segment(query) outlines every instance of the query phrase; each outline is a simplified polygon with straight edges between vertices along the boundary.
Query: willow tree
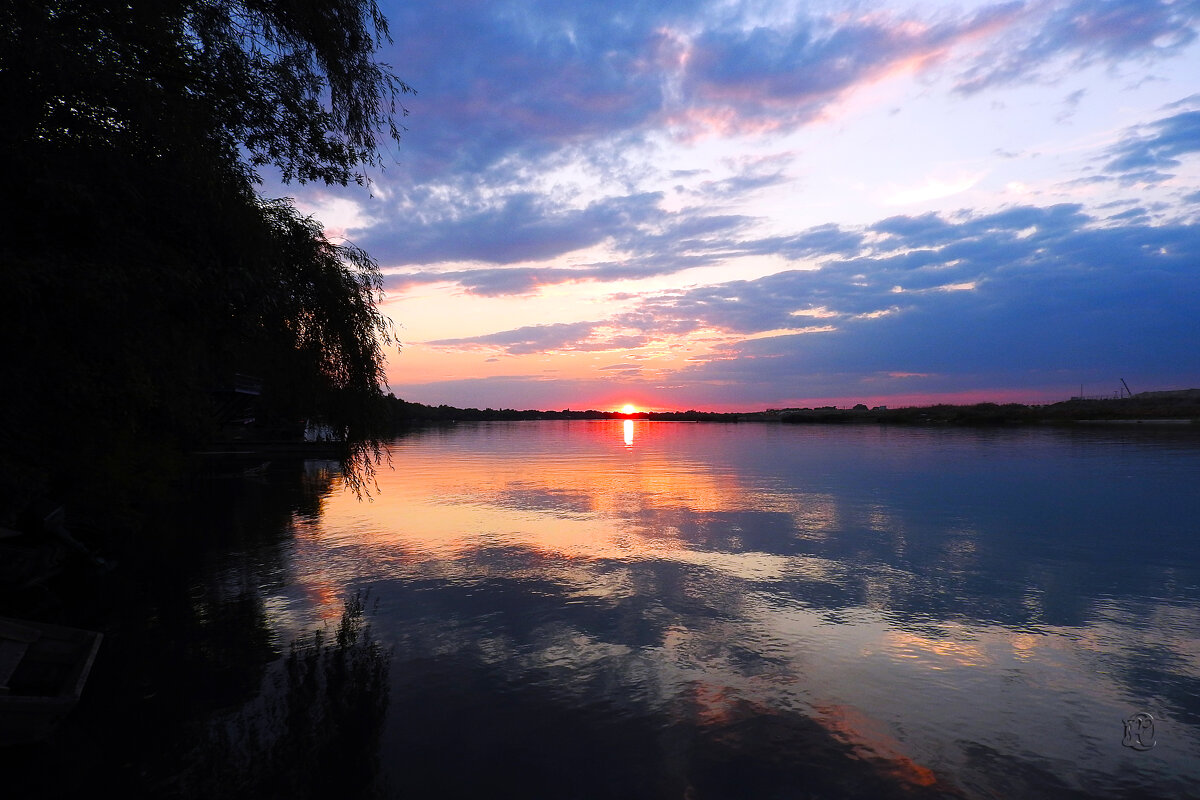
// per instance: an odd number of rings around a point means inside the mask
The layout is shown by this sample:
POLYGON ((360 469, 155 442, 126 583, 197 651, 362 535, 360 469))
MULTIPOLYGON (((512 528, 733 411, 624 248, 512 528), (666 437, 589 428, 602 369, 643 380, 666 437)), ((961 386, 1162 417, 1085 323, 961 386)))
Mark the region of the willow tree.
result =
POLYGON ((368 253, 326 240, 318 223, 299 214, 291 202, 260 197, 259 170, 271 166, 287 181, 363 185, 388 141, 400 139, 401 96, 410 90, 377 55, 389 38, 386 21, 373 0, 8 0, 0 10, 0 144, 7 159, 0 180, 9 228, 0 240, 0 301, 6 362, 0 430, 0 515, 18 506, 32 483, 58 493, 74 474, 160 472, 146 453, 178 452, 211 436, 211 390, 235 371, 262 375, 267 414, 323 418, 348 431, 358 457, 370 448, 369 408, 379 394, 390 323, 378 311, 381 278, 368 253))

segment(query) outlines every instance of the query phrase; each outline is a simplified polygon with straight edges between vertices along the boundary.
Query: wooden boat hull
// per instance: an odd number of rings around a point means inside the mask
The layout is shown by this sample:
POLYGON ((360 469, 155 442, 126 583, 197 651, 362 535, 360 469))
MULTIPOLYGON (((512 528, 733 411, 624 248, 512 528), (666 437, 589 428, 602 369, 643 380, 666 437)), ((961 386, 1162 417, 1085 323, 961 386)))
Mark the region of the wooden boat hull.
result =
POLYGON ((0 746, 39 741, 48 737, 63 718, 74 708, 80 697, 103 637, 99 632, 0 617, 0 746))

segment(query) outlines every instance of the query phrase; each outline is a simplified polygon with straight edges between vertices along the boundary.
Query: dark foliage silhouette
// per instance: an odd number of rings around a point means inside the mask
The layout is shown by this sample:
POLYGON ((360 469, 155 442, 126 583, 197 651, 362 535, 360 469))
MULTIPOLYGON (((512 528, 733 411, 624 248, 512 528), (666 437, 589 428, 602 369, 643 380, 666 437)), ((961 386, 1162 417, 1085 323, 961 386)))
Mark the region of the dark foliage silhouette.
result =
POLYGON ((0 512, 9 521, 42 495, 58 502, 143 493, 169 473, 182 452, 218 437, 231 409, 219 398, 239 374, 255 376, 261 389, 253 412, 260 430, 280 435, 311 418, 348 435, 350 462, 367 463, 391 324, 378 310, 381 288, 376 263, 361 249, 330 241, 288 201, 260 197, 257 171, 270 165, 287 181, 362 184, 369 168, 382 166, 384 145, 399 138, 400 97, 410 90, 376 55, 388 36, 386 21, 370 0, 89 0, 17 0, 0 8, 0 142, 7 157, 1 186, 9 232, 0 243, 5 389, 0 419, 0 512))

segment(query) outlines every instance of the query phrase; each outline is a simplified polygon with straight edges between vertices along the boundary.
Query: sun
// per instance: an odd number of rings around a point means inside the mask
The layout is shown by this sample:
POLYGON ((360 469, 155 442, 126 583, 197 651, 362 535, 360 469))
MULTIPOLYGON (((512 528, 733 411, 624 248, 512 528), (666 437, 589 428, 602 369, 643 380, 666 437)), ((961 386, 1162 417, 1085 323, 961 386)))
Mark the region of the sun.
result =
POLYGON ((627 414, 631 414, 636 413, 637 409, 633 404, 627 403, 621 408, 621 413, 627 414))

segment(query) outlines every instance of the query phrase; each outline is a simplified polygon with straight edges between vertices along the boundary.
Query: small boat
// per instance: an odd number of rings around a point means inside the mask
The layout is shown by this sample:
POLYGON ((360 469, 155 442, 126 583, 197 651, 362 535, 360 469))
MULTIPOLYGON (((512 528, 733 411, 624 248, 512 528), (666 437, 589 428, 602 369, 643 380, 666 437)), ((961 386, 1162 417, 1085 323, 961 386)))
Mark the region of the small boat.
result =
POLYGON ((0 617, 0 746, 40 741, 48 737, 59 723, 74 707, 79 699, 103 637, 101 633, 73 628, 0 617))

